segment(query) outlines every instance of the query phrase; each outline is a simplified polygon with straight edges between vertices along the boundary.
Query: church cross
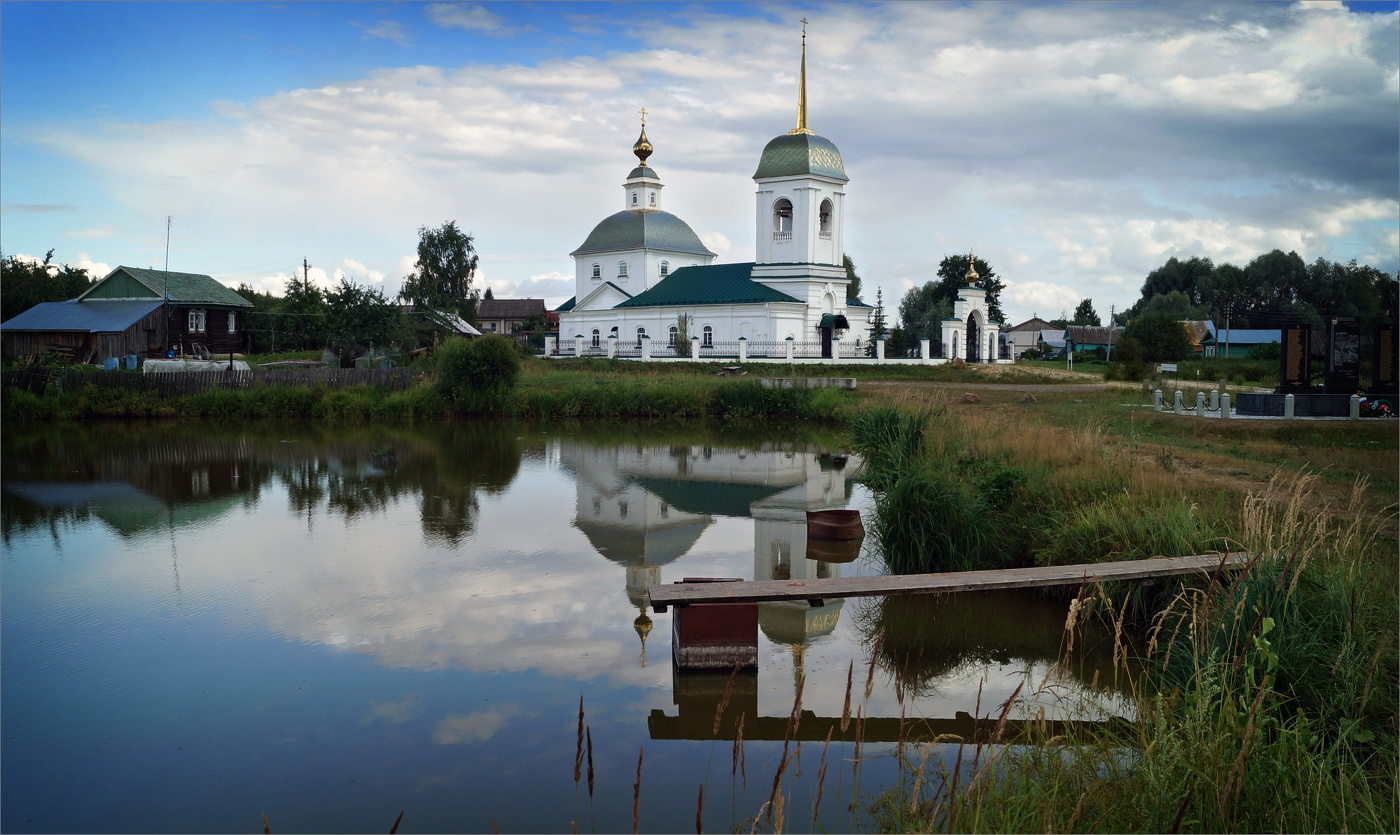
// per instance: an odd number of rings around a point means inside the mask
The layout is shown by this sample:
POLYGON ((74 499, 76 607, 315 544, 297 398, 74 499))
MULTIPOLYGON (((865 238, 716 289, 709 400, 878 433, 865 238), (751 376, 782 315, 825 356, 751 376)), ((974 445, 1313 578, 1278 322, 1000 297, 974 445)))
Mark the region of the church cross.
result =
POLYGON ((645 119, 647 111, 645 107, 641 107, 638 111, 641 117, 642 125, 645 126, 645 119))
POLYGON ((803 31, 802 33, 805 40, 805 29, 808 22, 805 17, 800 20, 803 25, 803 31))

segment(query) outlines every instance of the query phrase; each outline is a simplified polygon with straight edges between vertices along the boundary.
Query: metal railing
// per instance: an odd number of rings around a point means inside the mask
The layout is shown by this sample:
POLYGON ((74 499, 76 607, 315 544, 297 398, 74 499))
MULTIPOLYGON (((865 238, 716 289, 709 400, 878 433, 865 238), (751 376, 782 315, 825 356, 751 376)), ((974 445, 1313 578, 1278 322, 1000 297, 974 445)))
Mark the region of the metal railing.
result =
POLYGON ((786 341, 769 341, 749 340, 747 344, 746 352, 748 357, 763 358, 786 358, 786 341))
POLYGON ((773 241, 776 243, 787 243, 792 241, 793 235, 792 231, 775 231, 773 234, 773 241))

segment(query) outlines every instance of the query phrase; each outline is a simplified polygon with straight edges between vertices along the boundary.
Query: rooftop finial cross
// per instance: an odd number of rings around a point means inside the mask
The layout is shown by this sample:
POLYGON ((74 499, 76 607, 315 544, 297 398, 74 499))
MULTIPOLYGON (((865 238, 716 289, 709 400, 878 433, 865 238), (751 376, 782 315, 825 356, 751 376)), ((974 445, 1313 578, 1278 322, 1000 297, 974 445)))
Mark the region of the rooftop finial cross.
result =
POLYGON ((641 121, 643 126, 645 126, 645 119, 647 111, 645 107, 641 107, 638 111, 641 117, 641 121))
POLYGON ((805 17, 800 20, 803 25, 803 29, 802 33, 805 41, 805 29, 808 22, 805 17))

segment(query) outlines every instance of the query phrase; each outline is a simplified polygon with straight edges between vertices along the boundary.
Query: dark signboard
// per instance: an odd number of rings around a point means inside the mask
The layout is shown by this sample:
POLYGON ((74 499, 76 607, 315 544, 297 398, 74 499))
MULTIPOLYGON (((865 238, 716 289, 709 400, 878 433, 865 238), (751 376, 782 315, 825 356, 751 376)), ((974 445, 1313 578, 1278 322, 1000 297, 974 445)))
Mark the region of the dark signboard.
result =
POLYGON ((1372 393, 1381 394, 1397 394, 1397 356, 1396 325, 1392 323, 1376 325, 1373 343, 1374 348, 1373 365, 1373 380, 1372 393))
POLYGON ((1326 360, 1326 385, 1328 393, 1353 393, 1358 389, 1360 381, 1360 331, 1359 324, 1355 317, 1333 316, 1329 320, 1326 360))
POLYGON ((1280 389, 1284 393, 1308 390, 1310 377, 1309 372, 1311 329, 1310 325, 1286 325, 1282 330, 1283 343, 1281 352, 1280 389))

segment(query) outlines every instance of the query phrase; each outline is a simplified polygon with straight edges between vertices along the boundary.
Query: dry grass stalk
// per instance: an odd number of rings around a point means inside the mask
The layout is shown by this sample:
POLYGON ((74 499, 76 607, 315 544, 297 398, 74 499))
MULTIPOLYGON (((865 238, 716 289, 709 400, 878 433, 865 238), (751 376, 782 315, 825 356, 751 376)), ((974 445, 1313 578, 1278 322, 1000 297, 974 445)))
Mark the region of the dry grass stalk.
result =
MULTIPOLYGON (((770 818, 781 809, 781 802, 780 786, 782 777, 790 761, 800 754, 801 746, 800 741, 797 750, 791 756, 787 756, 785 747, 784 757, 780 763, 776 772, 770 798, 770 818)), ((781 819, 779 818, 775 831, 781 831, 781 819)))
POLYGON ((571 831, 574 835, 578 835, 577 821, 571 821, 571 831))
POLYGON ((813 822, 815 826, 824 790, 824 782, 827 765, 826 755, 835 727, 829 728, 828 734, 824 743, 819 763, 818 778, 818 790, 813 809, 813 822))
POLYGON ((271 830, 264 812, 261 816, 265 835, 271 835, 271 830))
POLYGON ((784 815, 784 799, 780 793, 776 799, 773 806, 774 818, 774 833, 777 835, 783 831, 784 815))
POLYGON ((591 727, 586 728, 586 749, 587 771, 587 783, 589 796, 593 798, 594 790, 594 770, 592 753, 593 749, 591 741, 591 727))
POLYGON ((843 733, 843 738, 849 726, 851 715, 850 709, 851 705, 851 696, 853 681, 853 660, 851 660, 848 669, 848 679, 846 687, 845 696, 840 727, 843 733))
POLYGON ((584 754, 584 738, 585 734, 584 717, 583 697, 580 696, 577 729, 576 755, 574 767, 573 778, 576 784, 580 781, 584 754))
POLYGON ((499 835, 499 829, 495 820, 493 819, 491 822, 493 833, 496 833, 496 835, 499 835))
POLYGON ((903 764, 903 751, 905 736, 905 730, 906 712, 905 707, 902 703, 900 706, 901 711, 898 729, 896 759, 901 768, 903 764))
POLYGON ((722 698, 717 708, 716 714, 714 719, 712 733, 712 738, 717 738, 723 714, 729 703, 737 674, 740 669, 741 662, 736 662, 729 678, 722 698))
POLYGON ((873 677, 877 659, 883 640, 883 632, 877 635, 871 651, 871 656, 867 672, 867 678, 864 691, 864 697, 868 702, 873 690, 873 677))
POLYGON ((861 759, 861 747, 863 732, 863 706, 858 706, 856 717, 856 730, 852 763, 853 773, 853 780, 858 776, 858 772, 861 759))
POLYGON ((920 765, 914 777, 912 795, 910 803, 909 812, 911 816, 916 813, 918 805, 922 792, 922 777, 927 761, 930 746, 925 743, 920 765))
POLYGON ((644 747, 639 747, 639 755, 634 786, 633 820, 632 831, 633 835, 638 832, 640 788, 644 751, 644 747))
POLYGON ((741 775, 743 782, 743 786, 746 790, 746 779, 745 762, 743 746, 743 725, 746 714, 741 713, 736 725, 733 749, 732 776, 736 774, 741 775))
POLYGON ((999 718, 992 737, 994 743, 1000 743, 1008 715, 1017 697, 1024 686, 1024 681, 1022 681, 1013 692, 1003 705, 999 718))
POLYGON ((700 783, 697 804, 696 820, 695 821, 697 835, 703 832, 703 812, 704 782, 700 783))
POLYGON ((1220 802, 1220 815, 1222 819, 1226 817, 1226 810, 1232 805, 1231 800, 1240 787, 1243 780, 1243 764, 1250 745, 1256 715, 1266 690, 1269 677, 1265 676, 1259 687, 1250 709, 1244 731, 1240 752, 1227 778, 1225 790, 1222 794, 1220 802))
POLYGON ((402 820, 404 814, 406 810, 401 810, 393 825, 390 830, 390 835, 396 835, 397 830, 402 820))

